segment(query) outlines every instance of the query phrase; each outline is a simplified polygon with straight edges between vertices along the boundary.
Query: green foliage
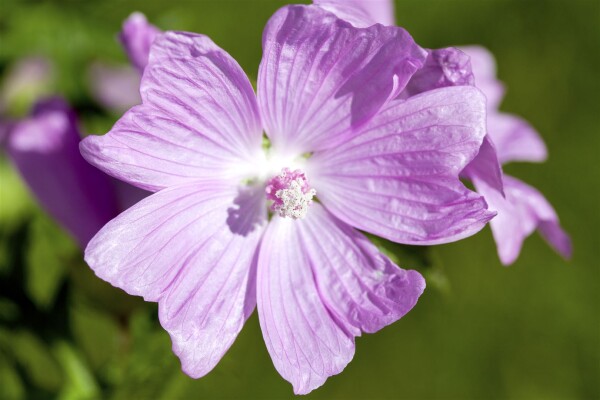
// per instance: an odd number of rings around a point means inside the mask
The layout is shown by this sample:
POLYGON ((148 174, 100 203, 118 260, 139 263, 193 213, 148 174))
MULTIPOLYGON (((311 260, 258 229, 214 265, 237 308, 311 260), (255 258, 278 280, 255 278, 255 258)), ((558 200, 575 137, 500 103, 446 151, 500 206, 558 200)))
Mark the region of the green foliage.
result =
POLYGON ((37 214, 29 226, 29 244, 26 256, 26 284, 25 289, 29 297, 39 308, 48 309, 53 303, 61 284, 74 257, 80 257, 77 245, 56 224, 43 214, 37 214))
POLYGON ((59 394, 59 399, 64 400, 91 399, 98 398, 100 391, 93 375, 77 350, 72 347, 68 342, 61 341, 56 343, 53 349, 65 375, 65 383, 62 387, 59 394))
POLYGON ((117 320, 110 314, 102 310, 96 309, 89 305, 89 301, 80 297, 76 297, 70 306, 69 313, 70 326, 76 343, 89 362, 91 368, 108 381, 113 380, 115 371, 111 364, 119 361, 120 354, 120 341, 124 339, 117 320))
POLYGON ((0 386, 0 398, 13 399, 21 399, 25 398, 25 388, 13 362, 7 357, 4 354, 0 353, 0 382, 3 382, 0 386))
MULTIPOLYGON (((28 192, 17 173, 12 167, 6 158, 0 155, 0 234, 6 234, 20 224, 31 210, 33 205, 28 192)), ((3 239, 2 243, 6 242, 3 239)))
POLYGON ((35 386, 50 392, 55 392, 60 389, 63 381, 61 372, 56 361, 46 343, 29 331, 20 329, 16 330, 0 330, 0 344, 3 353, 7 354, 26 374, 26 379, 35 386))

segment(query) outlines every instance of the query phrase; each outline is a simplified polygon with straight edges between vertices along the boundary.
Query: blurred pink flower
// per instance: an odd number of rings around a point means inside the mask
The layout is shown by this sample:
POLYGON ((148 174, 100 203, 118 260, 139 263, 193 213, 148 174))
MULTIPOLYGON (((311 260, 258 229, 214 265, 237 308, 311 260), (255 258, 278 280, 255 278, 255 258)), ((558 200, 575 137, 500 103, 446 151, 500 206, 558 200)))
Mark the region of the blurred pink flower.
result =
POLYGON ((77 239, 82 249, 102 226, 124 209, 141 199, 144 195, 143 191, 111 178, 84 161, 79 151, 80 134, 75 115, 63 99, 52 98, 37 102, 29 117, 11 124, 6 130, 5 146, 8 156, 44 209, 77 239))
MULTIPOLYGON (((572 247, 570 238, 561 227, 556 212, 542 194, 534 188, 517 179, 503 174, 503 193, 478 174, 474 174, 471 178, 478 192, 484 195, 491 209, 498 211, 498 215, 491 223, 492 232, 496 242, 499 256, 503 264, 510 265, 518 258, 524 240, 537 229, 553 248, 565 258, 571 258, 572 247)), ((514 161, 542 162, 547 158, 547 151, 544 142, 532 126, 520 117, 500 112, 498 107, 503 95, 503 86, 497 79, 495 73, 495 61, 490 52, 483 48, 474 46, 462 48, 470 57, 477 87, 481 88, 488 99, 488 134, 495 146, 497 158, 502 164, 514 161)), ((484 155, 476 158, 472 164, 479 166, 490 159, 484 155)))
POLYGON ((99 104, 109 110, 121 113, 133 106, 141 103, 141 98, 139 93, 140 75, 135 69, 128 65, 115 65, 99 62, 94 62, 90 67, 88 72, 92 95, 99 104))

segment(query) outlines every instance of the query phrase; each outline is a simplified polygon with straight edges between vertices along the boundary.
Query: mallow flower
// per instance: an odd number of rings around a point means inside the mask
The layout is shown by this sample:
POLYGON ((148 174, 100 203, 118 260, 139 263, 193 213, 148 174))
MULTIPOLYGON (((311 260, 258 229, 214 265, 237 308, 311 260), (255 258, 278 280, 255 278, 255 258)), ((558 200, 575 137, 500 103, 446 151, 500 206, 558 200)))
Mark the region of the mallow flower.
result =
MULTIPOLYGON (((548 156, 545 144, 533 127, 521 118, 498 110, 504 91, 502 83, 497 80, 495 61, 490 52, 478 46, 429 50, 425 66, 414 74, 398 97, 406 98, 441 87, 451 86, 476 85, 487 97, 487 134, 476 158, 465 168, 462 175, 472 181, 477 191, 484 196, 491 209, 497 211, 499 215, 490 222, 501 262, 508 266, 517 259, 524 240, 537 229, 548 242, 565 258, 570 258, 572 251, 570 238, 560 226, 556 212, 540 192, 516 178, 503 174, 500 165, 512 161, 542 162, 548 156)), ((322 4, 333 12, 358 26, 368 26, 376 23, 389 24, 394 22, 392 2, 387 0, 353 0, 348 2, 340 0, 315 0, 314 4, 322 4)))
POLYGON ((141 198, 145 192, 111 178, 87 163, 79 153, 80 132, 78 128, 76 115, 64 100, 56 97, 37 101, 30 116, 22 120, 11 123, 7 128, 4 146, 9 158, 41 205, 48 213, 76 239, 82 248, 103 225, 141 198))
POLYGON ((403 29, 378 25, 360 29, 317 6, 285 6, 270 19, 263 34, 263 57, 259 68, 256 96, 247 77, 234 59, 205 36, 186 32, 167 32, 155 38, 140 86, 143 103, 127 111, 107 135, 86 137, 80 145, 82 154, 92 164, 115 177, 154 193, 112 220, 89 242, 84 258, 98 276, 129 293, 159 304, 159 321, 169 333, 185 374, 198 379, 212 370, 231 345, 256 306, 265 342, 278 373, 293 384, 295 393, 304 394, 322 385, 327 377, 341 372, 354 355, 354 337, 376 331, 404 316, 414 305, 426 286, 419 272, 398 268, 359 231, 365 231, 400 243, 419 244, 445 243, 473 235, 493 217, 482 197, 464 186, 457 175, 476 155, 485 134, 485 99, 478 89, 469 86, 443 88, 406 99, 396 98, 413 75, 424 65, 427 55, 403 29))
MULTIPOLYGON (((556 211, 538 190, 516 178, 502 174, 503 193, 476 173, 471 177, 476 190, 484 196, 491 209, 496 210, 499 214, 490 224, 501 262, 506 265, 510 265, 517 259, 524 241, 527 237, 537 230, 554 249, 565 258, 570 258, 572 251, 570 238, 561 227, 556 211)), ((469 55, 477 86, 483 91, 487 98, 488 111, 487 118, 488 133, 494 143, 498 161, 503 164, 513 161, 541 162, 547 158, 547 149, 542 139, 533 127, 520 117, 500 112, 498 108, 504 92, 503 86, 496 78, 495 61, 491 53, 482 47, 474 46, 461 48, 469 55)), ((471 164, 479 165, 489 161, 489 157, 478 157, 471 164)))

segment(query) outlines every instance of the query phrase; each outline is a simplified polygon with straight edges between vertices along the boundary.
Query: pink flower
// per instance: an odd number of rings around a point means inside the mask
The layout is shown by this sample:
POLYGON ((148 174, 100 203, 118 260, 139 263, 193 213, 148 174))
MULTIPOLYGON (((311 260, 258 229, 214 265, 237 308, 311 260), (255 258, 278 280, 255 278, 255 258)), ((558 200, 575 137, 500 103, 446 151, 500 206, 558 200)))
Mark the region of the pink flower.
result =
MULTIPOLYGON (((483 194, 491 209, 498 211, 498 215, 490 224, 501 262, 506 265, 510 265, 518 258, 524 240, 537 229, 552 247, 565 258, 570 258, 572 251, 571 239, 561 227, 555 210, 539 191, 516 178, 506 175, 502 176, 503 192, 484 175, 472 173, 471 178, 478 192, 483 194)), ((513 161, 541 162, 547 158, 546 146, 539 135, 531 125, 521 118, 510 114, 499 112, 498 108, 504 92, 503 85, 496 79, 494 58, 485 48, 472 46, 463 48, 466 53, 470 55, 477 86, 486 94, 488 101, 488 134, 496 151, 494 156, 490 151, 480 154, 471 164, 468 170, 484 170, 486 163, 498 161, 503 164, 513 161)))
POLYGON ((457 175, 476 154, 485 135, 485 102, 482 94, 473 87, 444 88, 405 100, 396 97, 428 56, 403 29, 378 25, 360 30, 316 6, 288 6, 277 12, 267 24, 263 38, 263 53, 256 94, 237 62, 205 36, 181 32, 168 32, 155 38, 141 84, 143 104, 128 111, 106 136, 85 138, 80 147, 84 158, 107 173, 154 193, 107 224, 88 244, 85 259, 98 276, 130 293, 159 303, 159 317, 187 374, 197 378, 209 373, 229 348, 256 305, 266 344, 278 372, 294 386, 295 393, 307 393, 344 368, 354 355, 354 338, 364 332, 373 333, 404 316, 415 304, 426 284, 418 272, 402 270, 376 249, 359 229, 402 243, 425 244, 446 243, 478 232, 492 216, 481 196, 465 188, 457 175), (263 128, 270 144, 263 149, 263 128))
POLYGON ((85 162, 79 151, 79 144, 81 137, 74 111, 61 98, 51 98, 37 102, 30 116, 7 126, 5 147, 9 157, 43 208, 67 230, 71 233, 83 248, 102 226, 119 213, 142 198, 146 192, 112 179, 85 162))

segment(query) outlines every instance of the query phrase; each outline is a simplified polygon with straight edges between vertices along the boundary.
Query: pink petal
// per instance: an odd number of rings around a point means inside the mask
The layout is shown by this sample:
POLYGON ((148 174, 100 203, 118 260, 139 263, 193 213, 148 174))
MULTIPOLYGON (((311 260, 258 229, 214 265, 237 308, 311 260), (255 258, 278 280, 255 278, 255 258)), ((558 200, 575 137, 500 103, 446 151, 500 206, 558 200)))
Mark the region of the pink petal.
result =
POLYGON ((319 204, 313 204, 306 219, 297 222, 297 229, 317 284, 321 298, 329 310, 344 327, 355 336, 359 336, 362 332, 373 333, 398 320, 413 308, 425 287, 425 281, 417 271, 406 271, 395 265, 374 246, 364 235, 342 222, 336 219, 319 204))
POLYGON ((496 73, 496 62, 494 57, 490 51, 483 47, 479 46, 464 46, 459 48, 469 56, 472 70, 475 77, 475 84, 485 95, 487 99, 487 106, 489 111, 496 111, 501 103, 505 91, 504 86, 497 78, 496 73))
POLYGON ((503 173, 500 164, 496 147, 489 134, 484 137, 483 142, 476 157, 466 166, 461 175, 471 179, 475 179, 484 180, 492 188, 496 190, 504 196, 504 193, 502 177, 503 173))
POLYGON ((225 52, 204 36, 180 32, 168 32, 155 40, 148 65, 143 76, 141 89, 143 104, 133 108, 124 115, 107 135, 87 137, 82 143, 81 152, 87 160, 109 174, 144 189, 154 191, 170 186, 200 179, 229 179, 237 181, 246 174, 256 155, 261 151, 262 133, 255 97, 250 83, 237 63, 225 52))
POLYGON ((474 86, 474 77, 471 68, 469 56, 458 49, 450 47, 432 50, 428 50, 428 55, 424 66, 416 72, 411 78, 406 87, 400 94, 400 98, 406 98, 431 90, 443 87, 452 86, 474 86))
POLYGON ((115 194, 108 177, 87 163, 81 156, 78 149, 80 135, 74 113, 65 102, 59 99, 49 99, 37 103, 33 115, 9 127, 6 146, 9 157, 44 209, 73 235, 83 248, 95 233, 118 212, 115 194))
POLYGON ((319 204, 313 204, 306 218, 296 221, 277 217, 273 218, 265 234, 259 257, 258 288, 258 302, 259 316, 266 344, 277 369, 283 377, 292 383, 296 394, 305 394, 322 385, 329 376, 340 373, 354 355, 354 336, 360 336, 362 332, 374 332, 399 319, 413 307, 424 289, 425 283, 419 272, 402 270, 384 256, 361 234, 332 216, 319 204))
POLYGON ((476 155, 485 135, 485 102, 481 93, 474 87, 446 87, 427 92, 404 101, 393 101, 361 130, 360 135, 336 148, 314 154, 309 160, 307 174, 321 201, 335 216, 350 225, 393 241, 410 244, 434 244, 450 242, 469 236, 480 230, 492 216, 482 197, 466 188, 458 178, 460 172, 476 155))
POLYGON ((334 319, 320 297, 311 266, 309 255, 302 242, 302 238, 297 227, 298 222, 287 218, 274 217, 267 228, 262 242, 258 264, 257 293, 259 319, 266 345, 277 370, 284 378, 292 383, 296 394, 305 394, 322 385, 328 377, 342 371, 352 358, 354 353, 354 343, 353 336, 345 331, 334 319))
POLYGON ((345 20, 357 27, 367 27, 377 23, 390 26, 395 24, 394 5, 393 0, 313 0, 313 3, 335 14, 340 18, 345 20))
POLYGON ((130 294, 143 296, 146 301, 158 301, 160 322, 172 337, 174 351, 181 359, 183 371, 195 378, 203 376, 213 368, 231 345, 255 306, 255 256, 266 219, 263 192, 239 192, 233 188, 221 186, 217 183, 207 184, 192 183, 165 189, 143 200, 110 222, 92 240, 85 251, 85 260, 98 276, 130 294))
POLYGON ((547 157, 547 150, 544 142, 535 129, 526 121, 519 117, 510 114, 495 112, 488 113, 488 131, 496 146, 499 160, 502 164, 513 161, 543 162, 547 157))
POLYGON ((119 38, 133 66, 136 67, 140 74, 144 71, 144 69, 147 64, 151 46, 155 38, 162 32, 157 28, 148 22, 144 14, 138 12, 134 12, 124 21, 122 29, 120 33, 119 38))
POLYGON ((425 51, 416 45, 408 33, 400 28, 377 25, 364 29, 358 29, 315 6, 287 6, 278 11, 267 24, 263 37, 263 58, 260 66, 258 80, 258 99, 266 131, 277 151, 299 154, 308 151, 319 150, 347 140, 356 134, 356 128, 369 120, 382 106, 386 101, 401 90, 415 70, 421 66, 426 56, 425 51))
POLYGON ((566 258, 570 258, 572 251, 570 239, 561 227, 555 211, 541 193, 532 187, 514 178, 504 175, 505 199, 496 190, 488 186, 486 182, 474 178, 473 182, 479 193, 484 195, 492 210, 497 210, 498 214, 491 222, 491 227, 496 243, 500 259, 504 265, 511 265, 518 257, 524 240, 537 229, 556 250, 566 258))

